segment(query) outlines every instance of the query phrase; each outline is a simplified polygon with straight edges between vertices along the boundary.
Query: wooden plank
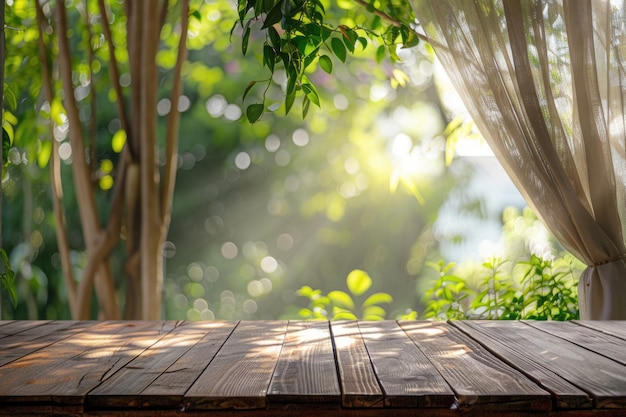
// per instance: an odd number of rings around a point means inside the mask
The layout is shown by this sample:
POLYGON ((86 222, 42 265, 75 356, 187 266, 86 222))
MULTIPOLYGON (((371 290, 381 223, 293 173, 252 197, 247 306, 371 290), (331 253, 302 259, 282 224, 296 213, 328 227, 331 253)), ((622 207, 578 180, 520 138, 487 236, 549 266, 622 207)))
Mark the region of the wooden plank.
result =
POLYGON ((0 366, 1 366, 34 352, 81 331, 90 325, 88 322, 70 321, 54 321, 41 326, 34 327, 29 329, 6 337, 0 340, 0 366))
MULTIPOLYGON (((192 349, 208 332, 221 325, 216 323, 188 321, 181 323, 170 332, 136 357, 103 383, 90 392, 86 401, 87 406, 100 409, 107 408, 144 408, 167 404, 179 410, 183 405, 183 395, 204 369, 199 363, 177 370, 173 367, 168 374, 168 369, 192 349), (176 392, 180 395, 170 395, 175 393, 173 387, 164 389, 160 382, 155 385, 154 389, 160 388, 160 395, 169 395, 160 401, 153 395, 149 397, 141 394, 161 376, 165 382, 175 380, 179 371, 189 370, 193 379, 185 379, 186 384, 183 390, 179 388, 176 392), (176 399, 174 403, 169 402, 168 398, 176 399)), ((213 350, 217 351, 236 323, 231 323, 229 331, 218 340, 219 345, 213 350)), ((193 358, 198 362, 211 361, 212 357, 206 358, 193 358)), ((196 350, 195 354, 205 354, 196 350)), ((185 375, 184 371, 181 376, 185 375)))
POLYGON ((337 358, 337 365, 341 387, 342 397, 342 406, 347 407, 358 407, 363 408, 382 407, 384 403, 383 393, 377 379, 366 347, 358 325, 356 321, 342 321, 338 322, 331 322, 331 327, 337 358))
POLYGON ((487 351, 479 344, 449 324, 433 322, 405 321, 400 325, 440 372, 456 394, 458 408, 468 411, 474 409, 485 411, 547 411, 552 405, 550 394, 541 388, 518 371, 510 367, 487 351))
POLYGON ((438 371, 433 366, 430 361, 415 345, 394 320, 393 321, 359 322, 359 327, 380 384, 384 392, 384 406, 389 407, 416 407, 425 408, 436 407, 449 408, 453 405, 455 400, 454 393, 438 371))
POLYGON ((11 321, 4 325, 0 327, 0 343, 1 339, 36 327, 44 325, 50 322, 49 320, 19 320, 17 321, 11 321))
POLYGON ((160 375, 139 395, 138 402, 144 406, 157 407, 171 407, 173 404, 181 408, 184 403, 184 395, 208 365, 231 334, 237 323, 233 322, 204 322, 200 325, 204 332, 203 338, 186 352, 160 375))
POLYGON ((477 341, 508 364, 519 370, 548 391, 552 393, 557 408, 592 408, 592 400, 590 396, 558 375, 529 358, 514 347, 524 345, 523 336, 518 337, 518 332, 507 332, 508 339, 504 341, 499 337, 495 337, 490 333, 484 333, 470 322, 462 321, 453 321, 452 324, 460 329, 473 339, 477 341))
POLYGON ((626 341, 607 333, 598 331, 592 328, 584 326, 580 326, 570 322, 544 321, 530 321, 525 323, 551 334, 607 357, 626 366, 626 341))
POLYGON ((294 409, 296 405, 309 404, 304 407, 311 407, 315 403, 322 404, 326 407, 339 407, 341 403, 341 394, 328 321, 320 322, 290 321, 284 343, 268 392, 268 401, 277 407, 294 409))
POLYGON ((267 404, 266 399, 267 390, 284 340, 287 323, 283 321, 246 321, 240 322, 209 365, 185 394, 185 410, 214 409, 246 409, 265 408, 267 404))
POLYGON ((500 340, 539 365, 555 373, 592 396, 596 408, 626 409, 626 367, 612 360, 597 354, 575 344, 551 335, 521 322, 492 321, 494 322, 474 322, 468 323, 480 329, 490 337, 500 340))
POLYGON ((594 321, 590 320, 578 321, 578 320, 573 323, 600 331, 622 339, 626 340, 626 321, 610 320, 612 321, 594 321))
POLYGON ((172 322, 108 322, 95 322, 88 329, 10 363, 0 368, 0 398, 6 402, 20 402, 25 403, 50 402, 68 406, 82 404, 86 393, 105 380, 174 327, 172 322))

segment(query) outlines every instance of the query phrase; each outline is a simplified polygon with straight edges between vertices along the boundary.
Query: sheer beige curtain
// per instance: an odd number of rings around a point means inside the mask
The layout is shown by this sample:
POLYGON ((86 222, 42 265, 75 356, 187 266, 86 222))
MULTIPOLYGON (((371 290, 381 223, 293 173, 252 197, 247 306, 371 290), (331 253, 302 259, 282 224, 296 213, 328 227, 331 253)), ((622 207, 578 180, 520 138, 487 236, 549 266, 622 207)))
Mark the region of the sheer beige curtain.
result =
POLYGON ((626 178, 626 13, 624 2, 577 0, 548 1, 444 0, 413 0, 418 20, 478 127, 516 185, 547 226, 567 249, 589 265, 579 279, 579 302, 582 319, 626 319, 626 202, 625 198, 626 178))

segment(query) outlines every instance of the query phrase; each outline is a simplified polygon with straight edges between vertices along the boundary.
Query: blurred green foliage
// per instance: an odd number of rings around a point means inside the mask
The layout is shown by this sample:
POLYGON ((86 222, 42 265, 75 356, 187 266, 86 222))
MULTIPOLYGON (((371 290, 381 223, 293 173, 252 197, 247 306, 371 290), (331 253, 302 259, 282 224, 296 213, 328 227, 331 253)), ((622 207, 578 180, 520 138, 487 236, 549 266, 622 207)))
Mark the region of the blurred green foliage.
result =
POLYGON ((505 213, 504 235, 510 259, 494 257, 485 261, 478 267, 469 267, 441 261, 429 264, 437 272, 438 278, 431 283, 424 296, 425 306, 423 318, 432 318, 444 320, 467 319, 496 319, 571 320, 579 318, 577 291, 578 278, 584 268, 583 264, 571 255, 561 250, 555 256, 548 252, 544 254, 530 253, 528 249, 520 251, 519 244, 528 244, 528 231, 538 220, 528 208, 521 214, 514 209, 508 209, 505 213))

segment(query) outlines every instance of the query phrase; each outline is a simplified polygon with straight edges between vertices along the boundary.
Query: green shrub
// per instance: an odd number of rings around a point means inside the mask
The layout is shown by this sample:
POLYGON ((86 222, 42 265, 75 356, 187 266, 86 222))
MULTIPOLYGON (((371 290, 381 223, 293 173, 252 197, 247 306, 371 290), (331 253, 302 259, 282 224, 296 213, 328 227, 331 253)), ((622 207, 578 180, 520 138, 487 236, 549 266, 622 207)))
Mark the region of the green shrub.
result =
POLYGON ((429 265, 438 271, 439 277, 425 293, 425 310, 422 318, 431 318, 444 320, 467 319, 495 319, 570 320, 579 318, 577 299, 577 278, 580 274, 582 264, 569 254, 564 255, 552 261, 543 259, 536 255, 531 255, 529 261, 519 261, 511 268, 505 268, 510 262, 492 259, 482 264, 481 277, 477 288, 471 288, 467 280, 454 274, 455 265, 451 263, 444 266, 443 262, 429 265))

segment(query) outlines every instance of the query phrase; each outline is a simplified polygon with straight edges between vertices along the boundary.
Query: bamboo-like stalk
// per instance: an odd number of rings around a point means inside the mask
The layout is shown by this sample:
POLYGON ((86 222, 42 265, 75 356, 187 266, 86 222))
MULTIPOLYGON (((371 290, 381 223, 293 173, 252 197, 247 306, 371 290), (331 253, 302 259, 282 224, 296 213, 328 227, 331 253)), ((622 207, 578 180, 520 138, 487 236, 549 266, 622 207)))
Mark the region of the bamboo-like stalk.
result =
MULTIPOLYGON (((101 244, 102 234, 102 228, 99 223, 99 215, 95 201, 93 186, 85 154, 85 139, 80 120, 78 108, 73 92, 71 53, 67 36, 67 15, 65 6, 62 2, 56 4, 56 23, 58 35, 59 61, 61 79, 64 90, 64 103, 69 122, 70 142, 72 149, 73 161, 72 166, 75 189, 78 196, 78 206, 80 214, 82 229, 87 251, 88 258, 101 253, 97 248, 101 244)), ((79 311, 89 311, 83 306, 90 303, 91 292, 80 288, 96 285, 96 293, 104 317, 114 319, 119 317, 116 300, 114 283, 108 267, 103 260, 98 267, 93 268, 93 273, 83 274, 79 286, 78 299, 79 311)))
POLYGON ((162 288, 163 275, 160 249, 161 233, 159 210, 158 177, 156 147, 156 114, 158 73, 155 61, 159 40, 160 29, 158 19, 158 10, 153 3, 145 1, 141 3, 142 14, 141 19, 142 26, 141 71, 139 82, 141 86, 141 110, 139 116, 140 172, 141 180, 141 240, 140 244, 141 260, 142 320, 155 320, 161 318, 162 288))
POLYGON ((189 0, 183 0, 181 6, 181 12, 180 37, 178 47, 177 59, 174 70, 173 81, 170 98, 171 104, 171 109, 168 115, 166 131, 166 162, 163 175, 162 185, 161 204, 163 235, 166 237, 170 224, 175 181, 176 181, 179 133, 180 113, 178 109, 179 99, 182 93, 182 68, 187 56, 187 37, 189 18, 189 0))
POLYGON ((114 45, 106 7, 104 0, 98 0, 98 3, 101 16, 104 37, 109 47, 108 63, 110 74, 110 80, 116 95, 116 103, 118 110, 118 116, 120 120, 122 130, 125 130, 128 139, 133 133, 129 130, 128 116, 125 102, 120 80, 119 65, 115 56, 115 45, 114 45))
MULTIPOLYGON (((56 223, 56 230, 57 244, 61 260, 62 273, 67 290, 71 315, 74 319, 78 318, 77 305, 76 287, 70 255, 70 250, 64 211, 63 202, 62 204, 63 193, 60 169, 59 145, 53 136, 53 126, 50 122, 50 139, 52 148, 50 160, 49 164, 53 207, 56 223)), ((52 103, 54 96, 51 80, 52 78, 52 72, 48 64, 48 60, 44 38, 44 28, 47 24, 40 2, 36 1, 35 5, 39 36, 38 40, 39 52, 43 75, 42 73, 44 92, 47 102, 52 103)))

